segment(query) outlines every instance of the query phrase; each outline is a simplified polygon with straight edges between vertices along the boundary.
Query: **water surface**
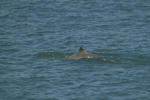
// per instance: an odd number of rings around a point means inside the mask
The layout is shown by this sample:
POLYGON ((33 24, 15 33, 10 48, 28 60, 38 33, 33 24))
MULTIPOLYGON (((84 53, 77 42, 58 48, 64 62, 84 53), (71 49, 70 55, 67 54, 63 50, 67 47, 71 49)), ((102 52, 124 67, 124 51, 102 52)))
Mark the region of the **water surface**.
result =
POLYGON ((114 0, 79 0, 18 0, 1 0, 0 3, 0 98, 3 100, 74 100, 140 100, 149 100, 150 86, 150 61, 150 38, 150 12, 149 0, 124 0, 120 1, 114 0), (98 59, 88 60, 87 59, 81 60, 64 60, 64 57, 74 54, 80 46, 83 46, 86 50, 96 54, 101 57, 106 59, 106 61, 102 61, 98 59))

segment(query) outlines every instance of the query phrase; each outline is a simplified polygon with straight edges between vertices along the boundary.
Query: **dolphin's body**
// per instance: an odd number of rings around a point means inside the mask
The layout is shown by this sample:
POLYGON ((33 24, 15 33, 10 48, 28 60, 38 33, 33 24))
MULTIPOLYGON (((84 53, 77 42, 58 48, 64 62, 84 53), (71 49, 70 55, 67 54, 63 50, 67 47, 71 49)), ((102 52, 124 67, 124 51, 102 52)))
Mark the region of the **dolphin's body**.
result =
POLYGON ((97 58, 97 55, 90 53, 86 51, 81 47, 78 49, 78 52, 70 56, 66 57, 66 59, 71 60, 77 60, 81 59, 86 58, 86 59, 97 58))

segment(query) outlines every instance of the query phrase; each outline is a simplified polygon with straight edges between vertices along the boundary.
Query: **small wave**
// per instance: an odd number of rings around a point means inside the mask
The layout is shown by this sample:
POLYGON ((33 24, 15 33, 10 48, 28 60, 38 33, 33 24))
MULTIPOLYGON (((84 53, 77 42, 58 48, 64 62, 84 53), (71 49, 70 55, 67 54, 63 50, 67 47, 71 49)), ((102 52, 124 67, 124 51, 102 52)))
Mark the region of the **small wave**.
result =
MULTIPOLYGON (((99 56, 98 58, 100 62, 114 63, 119 64, 128 64, 141 65, 150 64, 149 60, 150 58, 150 56, 135 54, 134 55, 128 54, 116 54, 110 53, 112 54, 108 53, 94 53, 99 56)), ((41 52, 35 55, 37 58, 44 59, 63 59, 67 56, 69 56, 73 54, 71 53, 55 52, 41 52)), ((84 59, 83 59, 83 60, 87 61, 84 59)))
POLYGON ((124 54, 118 53, 120 54, 115 53, 117 54, 113 53, 100 53, 102 54, 97 54, 104 59, 105 59, 106 62, 111 62, 121 64, 130 64, 139 65, 143 65, 150 64, 150 60, 149 62, 150 56, 146 55, 136 54, 124 54))

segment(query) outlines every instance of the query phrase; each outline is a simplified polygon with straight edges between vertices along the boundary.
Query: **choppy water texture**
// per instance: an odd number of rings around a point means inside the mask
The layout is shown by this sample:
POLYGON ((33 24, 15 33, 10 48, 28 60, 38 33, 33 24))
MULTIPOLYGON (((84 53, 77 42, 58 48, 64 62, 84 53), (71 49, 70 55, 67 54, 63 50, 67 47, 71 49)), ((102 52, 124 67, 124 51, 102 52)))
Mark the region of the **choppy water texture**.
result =
POLYGON ((150 100, 150 21, 150 0, 1 0, 0 3, 0 100, 150 100), (79 60, 64 60, 64 57, 74 54, 80 46, 83 46, 86 50, 96 54, 101 57, 106 59, 106 61, 102 61, 98 59, 88 60, 89 59, 79 60))

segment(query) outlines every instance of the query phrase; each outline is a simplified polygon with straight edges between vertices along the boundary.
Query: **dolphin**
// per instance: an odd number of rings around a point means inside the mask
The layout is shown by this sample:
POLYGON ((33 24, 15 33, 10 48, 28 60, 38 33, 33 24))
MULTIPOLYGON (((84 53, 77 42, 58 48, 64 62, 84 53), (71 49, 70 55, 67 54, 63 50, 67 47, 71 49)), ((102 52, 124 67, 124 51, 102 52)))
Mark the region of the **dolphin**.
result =
POLYGON ((97 55, 86 51, 81 47, 78 49, 78 52, 72 55, 65 58, 65 59, 72 60, 77 60, 85 58, 88 59, 97 58, 98 56, 97 55))

